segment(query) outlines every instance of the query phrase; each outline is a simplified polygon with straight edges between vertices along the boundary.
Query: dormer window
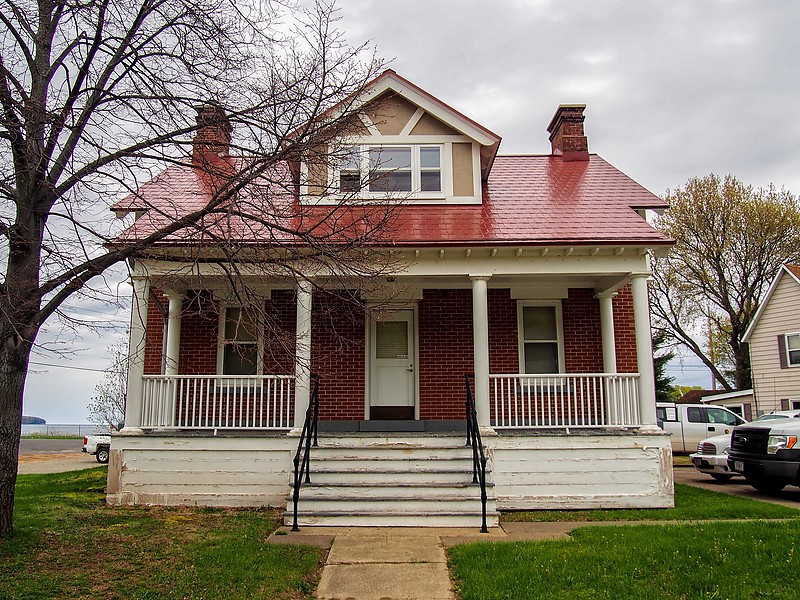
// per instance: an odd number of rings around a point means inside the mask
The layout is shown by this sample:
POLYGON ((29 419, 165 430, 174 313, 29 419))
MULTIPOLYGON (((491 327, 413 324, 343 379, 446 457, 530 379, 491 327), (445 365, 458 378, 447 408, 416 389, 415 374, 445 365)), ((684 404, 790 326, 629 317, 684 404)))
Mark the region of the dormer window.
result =
POLYGON ((442 145, 364 145, 347 147, 338 173, 339 189, 342 193, 366 192, 370 196, 393 194, 415 196, 439 196, 443 193, 442 178, 442 145))

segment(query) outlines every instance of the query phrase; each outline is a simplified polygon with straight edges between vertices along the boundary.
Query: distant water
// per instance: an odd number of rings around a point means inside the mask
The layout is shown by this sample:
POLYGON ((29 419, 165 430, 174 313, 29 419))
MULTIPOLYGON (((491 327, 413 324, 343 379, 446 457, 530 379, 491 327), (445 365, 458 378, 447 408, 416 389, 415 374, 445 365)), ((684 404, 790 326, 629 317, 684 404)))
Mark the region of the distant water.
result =
POLYGON ((48 435, 59 436, 72 435, 79 437, 95 433, 108 433, 107 429, 93 423, 85 423, 81 424, 40 424, 34 425, 22 424, 22 436, 31 435, 48 435))

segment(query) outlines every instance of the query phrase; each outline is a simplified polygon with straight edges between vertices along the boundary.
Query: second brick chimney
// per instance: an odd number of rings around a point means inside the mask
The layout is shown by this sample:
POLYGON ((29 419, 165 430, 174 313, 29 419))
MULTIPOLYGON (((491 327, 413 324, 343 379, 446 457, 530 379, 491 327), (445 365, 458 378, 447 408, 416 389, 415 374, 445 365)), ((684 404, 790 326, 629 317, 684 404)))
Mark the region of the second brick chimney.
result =
POLYGON ((197 113, 196 121, 198 126, 193 143, 193 155, 195 159, 205 155, 211 154, 219 156, 228 156, 233 128, 222 106, 214 102, 209 102, 196 107, 197 113))
POLYGON ((552 155, 561 156, 567 161, 589 161, 588 142, 584 130, 584 124, 585 117, 583 113, 586 105, 582 104, 561 104, 558 108, 547 129, 551 143, 552 155))

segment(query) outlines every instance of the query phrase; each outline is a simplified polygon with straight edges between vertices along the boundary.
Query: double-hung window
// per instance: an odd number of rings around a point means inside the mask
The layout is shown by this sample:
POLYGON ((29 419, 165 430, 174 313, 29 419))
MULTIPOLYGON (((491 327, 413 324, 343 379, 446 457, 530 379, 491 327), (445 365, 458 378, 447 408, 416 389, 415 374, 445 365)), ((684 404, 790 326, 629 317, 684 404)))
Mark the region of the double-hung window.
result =
POLYGON ((438 145, 413 145, 374 145, 354 146, 346 147, 339 165, 338 178, 340 193, 366 192, 371 196, 391 194, 413 195, 441 194, 443 190, 442 179, 442 147, 438 145))
POLYGON ((257 318, 253 311, 238 307, 225 307, 222 322, 222 336, 221 361, 222 375, 255 375, 259 373, 259 349, 257 325, 257 318))
POLYGON ((521 365, 525 374, 551 374, 561 372, 562 356, 562 339, 560 317, 560 305, 555 303, 540 304, 524 303, 520 306, 519 328, 520 332, 520 343, 521 365))
POLYGON ((787 365, 791 366, 800 366, 800 333, 794 333, 785 335, 787 365))

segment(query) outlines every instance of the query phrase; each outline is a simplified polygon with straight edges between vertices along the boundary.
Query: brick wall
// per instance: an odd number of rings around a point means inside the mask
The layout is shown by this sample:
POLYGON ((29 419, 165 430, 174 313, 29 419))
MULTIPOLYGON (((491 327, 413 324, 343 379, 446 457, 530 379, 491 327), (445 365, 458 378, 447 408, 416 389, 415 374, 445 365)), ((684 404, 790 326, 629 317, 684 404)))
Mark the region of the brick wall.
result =
POLYGON ((365 316, 363 308, 355 304, 349 299, 316 293, 313 297, 312 314, 312 371, 320 375, 320 418, 327 420, 360 420, 364 418, 365 408, 365 316))
POLYGON ((519 357, 517 307, 517 301, 512 299, 509 289, 489 289, 488 294, 490 362, 490 373, 519 373, 519 357))
POLYGON ((601 331, 599 301, 594 297, 594 290, 586 288, 569 288, 568 297, 562 301, 562 315, 564 339, 565 369, 567 373, 598 373, 603 372, 601 331))
MULTIPOLYGON (((449 290, 424 290, 419 306, 419 340, 420 418, 425 419, 462 419, 464 415, 465 390, 464 375, 474 371, 473 355, 472 292, 468 289, 449 290)), ((508 289, 490 289, 488 293, 490 371, 497 373, 518 372, 518 358, 516 301, 512 300, 508 289)))
POLYGON ((295 371, 294 359, 296 339, 296 293, 292 290, 272 290, 271 299, 266 301, 265 306, 264 347, 264 353, 263 357, 265 374, 288 374, 293 375, 295 371))
POLYGON ((465 387, 464 374, 474 372, 473 358, 472 307, 471 289, 434 290, 426 289, 419 304, 419 381, 420 419, 461 419, 464 415, 465 387))
POLYGON ((217 370, 217 359, 219 314, 218 305, 213 299, 210 292, 204 291, 190 291, 183 302, 181 324, 181 339, 179 357, 179 373, 188 375, 199 374, 214 374, 217 370))
MULTIPOLYGON (((145 341, 144 374, 151 375, 161 374, 163 337, 164 329, 164 322, 163 317, 152 295, 148 298, 148 306, 145 341)), ((158 299, 162 306, 167 307, 167 300, 161 291, 153 289, 154 294, 158 299)))
POLYGON ((615 330, 615 338, 617 365, 617 371, 621 373, 638 373, 633 306, 633 300, 630 285, 620 289, 618 295, 613 301, 613 307, 615 330))

